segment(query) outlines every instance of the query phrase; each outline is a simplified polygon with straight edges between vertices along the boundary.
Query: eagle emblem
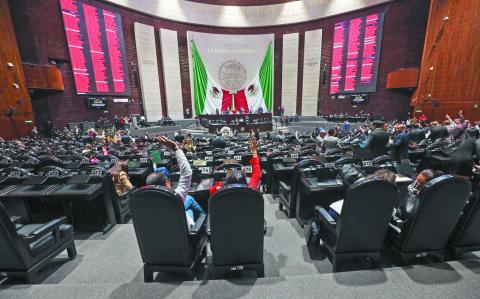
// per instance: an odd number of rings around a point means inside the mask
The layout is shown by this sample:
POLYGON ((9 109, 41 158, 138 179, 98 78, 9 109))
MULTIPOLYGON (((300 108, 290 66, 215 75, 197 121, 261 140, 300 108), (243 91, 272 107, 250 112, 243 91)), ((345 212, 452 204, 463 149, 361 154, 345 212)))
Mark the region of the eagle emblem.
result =
POLYGON ((257 85, 256 87, 255 84, 250 84, 247 89, 247 92, 249 96, 253 96, 257 95, 258 91, 257 85))

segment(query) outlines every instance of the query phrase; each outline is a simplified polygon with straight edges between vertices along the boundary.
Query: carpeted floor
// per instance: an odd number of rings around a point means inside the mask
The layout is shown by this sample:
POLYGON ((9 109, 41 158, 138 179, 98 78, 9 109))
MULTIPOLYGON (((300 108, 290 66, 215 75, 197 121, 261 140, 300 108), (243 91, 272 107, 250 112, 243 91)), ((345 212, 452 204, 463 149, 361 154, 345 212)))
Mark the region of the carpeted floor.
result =
POLYGON ((32 286, 26 285, 12 285, 10 280, 0 286, 0 298, 79 298, 108 297, 117 298, 152 297, 159 298, 169 295, 173 297, 218 298, 248 297, 255 298, 278 297, 303 298, 324 295, 328 297, 348 296, 367 297, 405 297, 478 298, 480 271, 480 260, 477 255, 468 255, 465 261, 396 268, 386 262, 383 270, 358 271, 331 274, 332 268, 329 261, 320 249, 308 250, 303 237, 303 231, 294 219, 286 219, 285 214, 277 210, 277 202, 269 195, 265 195, 265 218, 268 226, 264 248, 265 278, 257 279, 254 273, 243 273, 228 277, 226 280, 208 281, 205 266, 200 271, 196 282, 182 282, 180 277, 158 275, 157 283, 143 284, 142 263, 132 224, 118 225, 106 236, 99 233, 76 236, 78 256, 74 261, 68 261, 66 254, 62 254, 49 268, 42 272, 44 279, 42 284, 32 286))

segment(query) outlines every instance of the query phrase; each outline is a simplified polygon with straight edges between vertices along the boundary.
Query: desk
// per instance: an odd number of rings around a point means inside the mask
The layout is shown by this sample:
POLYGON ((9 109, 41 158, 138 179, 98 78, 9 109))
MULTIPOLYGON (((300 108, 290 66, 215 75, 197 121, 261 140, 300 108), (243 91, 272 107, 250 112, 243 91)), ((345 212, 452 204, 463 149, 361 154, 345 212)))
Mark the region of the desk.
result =
POLYGON ((57 200, 62 202, 71 224, 73 224, 75 231, 101 231, 106 234, 116 223, 114 210, 112 202, 104 194, 104 188, 99 182, 95 184, 64 184, 46 194, 45 197, 50 200, 57 200))
POLYGON ((345 187, 342 181, 337 179, 319 182, 316 177, 302 177, 298 188, 296 206, 296 218, 299 224, 303 227, 306 222, 313 217, 314 207, 318 205, 323 207, 327 207, 334 202, 343 198, 345 193, 345 187))
POLYGON ((260 114, 230 114, 226 115, 222 114, 216 115, 203 115, 199 116, 199 120, 202 125, 208 128, 210 133, 215 133, 217 129, 220 129, 225 126, 229 126, 232 130, 236 130, 239 132, 249 132, 253 129, 255 130, 259 129, 261 131, 271 131, 273 127, 272 122, 272 113, 262 113, 260 114), (234 120, 239 122, 236 124, 231 124, 234 120))
MULTIPOLYGON (((299 189, 297 196, 296 216, 298 223, 302 226, 310 219, 313 217, 314 207, 318 205, 324 208, 328 207, 333 203, 344 198, 346 189, 346 187, 340 179, 335 179, 319 182, 316 177, 307 177, 303 176, 300 181, 299 189)), ((413 179, 397 173, 396 182, 399 189, 399 197, 396 202, 397 206, 399 199, 406 195, 408 185, 413 182, 413 179)))
POLYGON ((271 189, 271 193, 273 197, 279 194, 279 181, 289 182, 290 182, 290 178, 292 177, 293 171, 295 167, 298 164, 294 163, 285 163, 282 162, 278 163, 274 163, 272 166, 271 189))

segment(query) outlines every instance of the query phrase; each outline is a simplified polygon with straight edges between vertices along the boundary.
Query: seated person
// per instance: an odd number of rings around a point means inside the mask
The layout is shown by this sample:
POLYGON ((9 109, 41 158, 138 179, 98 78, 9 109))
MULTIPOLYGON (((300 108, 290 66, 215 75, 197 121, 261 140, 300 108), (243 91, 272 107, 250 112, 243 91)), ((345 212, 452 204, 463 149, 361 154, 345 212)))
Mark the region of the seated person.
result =
POLYGON ((92 152, 93 148, 92 144, 86 144, 84 150, 83 148, 82 154, 87 155, 88 155, 92 152))
POLYGON ((133 187, 128 177, 127 162, 128 161, 118 161, 108 172, 111 176, 114 183, 115 189, 118 195, 121 196, 133 188, 133 187))
POLYGON ((216 137, 212 139, 211 144, 213 148, 225 148, 226 146, 226 141, 225 139, 220 132, 218 132, 216 137))
POLYGON ((441 173, 437 173, 430 169, 427 169, 420 172, 417 176, 415 181, 407 187, 408 192, 405 198, 401 198, 398 207, 395 208, 393 212, 393 218, 396 223, 401 227, 403 223, 411 218, 415 215, 418 204, 419 197, 420 193, 427 182, 439 175, 441 173))
POLYGON ((232 136, 232 131, 230 127, 226 126, 225 126, 220 129, 220 133, 221 133, 223 138, 230 138, 228 137, 232 136))
MULTIPOLYGON (((187 159, 182 151, 176 142, 172 141, 165 137, 157 137, 155 140, 168 147, 174 151, 180 172, 180 178, 177 186, 174 191, 177 195, 181 197, 183 201, 186 213, 188 226, 189 230, 193 228, 196 219, 201 215, 205 213, 200 206, 188 193, 190 189, 192 175, 192 171, 187 159)), ((163 186, 169 189, 173 189, 171 183, 168 177, 162 172, 156 172, 149 174, 146 180, 146 185, 154 185, 163 186)))
POLYGON ((336 134, 335 128, 334 130, 333 128, 328 131, 327 135, 323 138, 322 149, 326 152, 336 149, 339 147, 339 138, 335 136, 336 134))
POLYGON ((277 135, 274 137, 273 141, 279 142, 283 142, 285 140, 285 136, 283 132, 284 131, 279 130, 277 135))
MULTIPOLYGON (((396 174, 393 172, 389 170, 385 169, 381 169, 368 176, 368 177, 372 177, 376 178, 390 182, 395 183, 396 179, 396 174)), ((329 208, 327 210, 330 215, 335 220, 337 220, 339 215, 341 214, 341 212, 344 200, 342 199, 331 204, 329 208)))
POLYGON ((187 134, 182 143, 183 148, 188 152, 193 152, 195 151, 195 147, 193 143, 193 140, 190 134, 187 134))
MULTIPOLYGON (((250 139, 250 147, 252 154, 252 159, 249 161, 252 166, 252 172, 248 186, 257 191, 258 189, 262 174, 260 164, 260 160, 258 156, 257 149, 257 143, 255 138, 250 139)), ((235 169, 228 173, 226 178, 225 185, 234 184, 243 184, 247 185, 247 182, 245 172, 243 169, 235 169)), ((215 193, 222 188, 222 182, 218 181, 209 189, 211 197, 215 193)))

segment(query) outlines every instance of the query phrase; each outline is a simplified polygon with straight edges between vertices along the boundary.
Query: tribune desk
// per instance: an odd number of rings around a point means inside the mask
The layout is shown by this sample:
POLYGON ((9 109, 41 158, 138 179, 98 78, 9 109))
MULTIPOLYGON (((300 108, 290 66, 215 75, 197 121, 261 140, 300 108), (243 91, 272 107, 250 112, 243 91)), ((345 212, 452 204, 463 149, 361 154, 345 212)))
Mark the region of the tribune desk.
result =
POLYGON ((272 122, 272 113, 258 113, 256 114, 223 114, 201 115, 198 117, 201 124, 205 127, 207 127, 210 133, 214 133, 218 130, 225 126, 229 126, 232 130, 236 130, 239 132, 250 132, 252 129, 255 130, 259 129, 261 131, 271 131, 273 127, 272 122))

